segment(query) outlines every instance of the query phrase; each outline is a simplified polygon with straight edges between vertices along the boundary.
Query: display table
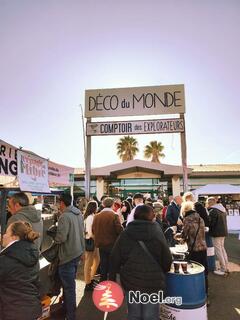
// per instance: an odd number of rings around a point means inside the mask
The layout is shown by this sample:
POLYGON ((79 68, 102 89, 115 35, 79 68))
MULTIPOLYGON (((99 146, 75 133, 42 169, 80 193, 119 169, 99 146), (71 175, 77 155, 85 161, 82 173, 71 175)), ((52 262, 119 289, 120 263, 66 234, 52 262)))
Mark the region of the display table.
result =
POLYGON ((227 218, 227 223, 228 231, 232 230, 233 231, 239 230, 240 233, 240 216, 234 216, 228 215, 227 218))

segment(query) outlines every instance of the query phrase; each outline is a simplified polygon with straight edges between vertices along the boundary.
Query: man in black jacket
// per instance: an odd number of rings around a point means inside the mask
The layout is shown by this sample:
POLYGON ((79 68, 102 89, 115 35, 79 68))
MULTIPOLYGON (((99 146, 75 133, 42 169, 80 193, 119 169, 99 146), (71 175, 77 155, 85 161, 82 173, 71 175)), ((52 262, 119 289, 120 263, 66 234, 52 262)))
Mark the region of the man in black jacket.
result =
MULTIPOLYGON (((150 294, 165 290, 165 275, 170 269, 172 259, 171 254, 164 236, 160 227, 156 222, 153 222, 154 214, 153 209, 147 205, 141 205, 136 208, 134 216, 134 221, 130 222, 125 230, 120 235, 112 251, 110 259, 110 269, 109 280, 115 281, 117 273, 120 273, 121 283, 128 296, 130 291, 150 294), (149 251, 149 254, 146 253, 139 242, 140 240, 144 243, 149 251)), ((128 319, 150 319, 152 320, 159 319, 159 303, 154 304, 148 303, 144 304, 128 303, 128 319)))
POLYGON ((209 222, 210 220, 209 229, 209 233, 212 237, 212 239, 216 254, 220 264, 220 270, 215 270, 214 273, 218 275, 224 275, 229 273, 228 266, 228 257, 225 249, 224 246, 225 237, 226 237, 228 233, 227 228, 226 211, 224 207, 220 204, 219 205, 214 197, 209 197, 207 200, 207 206, 209 213, 209 222))

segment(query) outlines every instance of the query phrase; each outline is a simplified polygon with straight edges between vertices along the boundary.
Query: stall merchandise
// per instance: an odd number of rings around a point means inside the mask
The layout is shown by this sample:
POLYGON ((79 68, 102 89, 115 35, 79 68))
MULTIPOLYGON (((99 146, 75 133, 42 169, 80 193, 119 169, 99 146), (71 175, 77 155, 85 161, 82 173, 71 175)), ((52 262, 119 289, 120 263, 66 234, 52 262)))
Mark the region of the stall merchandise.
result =
POLYGON ((236 231, 240 230, 240 186, 235 186, 227 184, 209 184, 199 188, 193 191, 195 197, 200 199, 201 202, 201 196, 204 203, 207 196, 214 196, 218 197, 220 201, 226 209, 227 215, 227 223, 229 231, 236 231))

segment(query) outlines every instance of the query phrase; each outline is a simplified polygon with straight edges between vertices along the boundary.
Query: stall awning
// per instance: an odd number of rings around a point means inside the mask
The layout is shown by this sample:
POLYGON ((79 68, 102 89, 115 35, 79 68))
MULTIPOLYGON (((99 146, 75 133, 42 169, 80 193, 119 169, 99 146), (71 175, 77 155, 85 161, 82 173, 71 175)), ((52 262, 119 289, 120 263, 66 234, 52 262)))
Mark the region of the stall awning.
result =
POLYGON ((228 184, 209 184, 194 190, 193 192, 196 196, 203 195, 213 195, 230 194, 240 194, 240 186, 235 186, 228 184))

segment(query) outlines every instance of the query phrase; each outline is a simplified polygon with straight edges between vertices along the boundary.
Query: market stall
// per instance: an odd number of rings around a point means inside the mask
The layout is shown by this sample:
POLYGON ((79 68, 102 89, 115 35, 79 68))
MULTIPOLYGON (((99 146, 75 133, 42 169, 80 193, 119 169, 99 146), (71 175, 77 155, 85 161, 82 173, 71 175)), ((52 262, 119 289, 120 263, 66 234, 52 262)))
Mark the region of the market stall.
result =
POLYGON ((207 185, 199 188, 193 191, 194 194, 197 200, 200 196, 217 196, 221 197, 221 201, 225 208, 226 208, 228 229, 230 231, 239 231, 240 229, 240 186, 235 186, 227 184, 209 184, 207 185))
POLYGON ((19 149, 9 144, 2 140, 0 140, 0 185, 1 189, 0 208, 0 224, 2 232, 5 231, 6 221, 6 206, 8 193, 11 191, 21 191, 33 193, 49 195, 52 194, 50 187, 61 187, 65 186, 73 188, 73 176, 74 168, 69 167, 58 164, 41 157, 30 151, 19 149))
MULTIPOLYGON (((64 166, 50 161, 39 156, 29 151, 17 148, 1 140, 0 141, 0 233, 4 233, 6 229, 7 219, 7 199, 12 193, 21 191, 30 193, 40 197, 43 195, 54 195, 49 187, 60 187, 64 186, 71 187, 73 191, 73 168, 64 166)), ((54 218, 52 212, 42 212, 43 228, 43 235, 42 250, 49 246, 49 241, 46 231, 49 226, 53 224, 54 218)), ((40 258, 40 265, 41 295, 44 296, 48 286, 46 282, 48 278, 48 269, 49 263, 44 258, 40 258)))

